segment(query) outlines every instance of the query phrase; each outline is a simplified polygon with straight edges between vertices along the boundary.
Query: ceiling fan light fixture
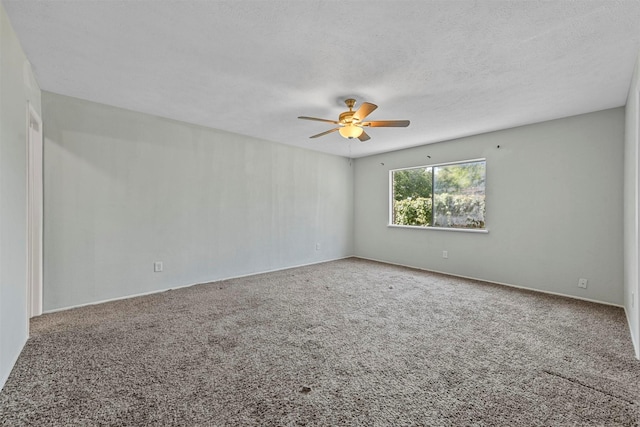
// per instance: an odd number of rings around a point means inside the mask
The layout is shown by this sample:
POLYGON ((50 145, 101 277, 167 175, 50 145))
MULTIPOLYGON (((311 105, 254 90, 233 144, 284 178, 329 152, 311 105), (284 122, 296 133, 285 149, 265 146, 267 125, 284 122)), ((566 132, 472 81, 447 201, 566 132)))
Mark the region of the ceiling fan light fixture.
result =
POLYGON ((361 127, 350 124, 347 124, 339 129, 339 131, 340 135, 344 137, 344 138, 351 139, 357 138, 362 135, 363 131, 364 131, 361 127))

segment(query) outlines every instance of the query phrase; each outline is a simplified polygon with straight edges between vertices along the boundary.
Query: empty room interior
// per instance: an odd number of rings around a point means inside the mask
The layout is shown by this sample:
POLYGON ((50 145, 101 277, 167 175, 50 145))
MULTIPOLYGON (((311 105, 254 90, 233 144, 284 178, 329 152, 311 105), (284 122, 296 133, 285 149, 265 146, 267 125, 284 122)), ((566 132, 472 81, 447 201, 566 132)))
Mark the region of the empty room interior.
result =
POLYGON ((640 2, 636 1, 307 1, 148 1, 0 0, 0 424, 5 426, 130 425, 640 425, 640 2))

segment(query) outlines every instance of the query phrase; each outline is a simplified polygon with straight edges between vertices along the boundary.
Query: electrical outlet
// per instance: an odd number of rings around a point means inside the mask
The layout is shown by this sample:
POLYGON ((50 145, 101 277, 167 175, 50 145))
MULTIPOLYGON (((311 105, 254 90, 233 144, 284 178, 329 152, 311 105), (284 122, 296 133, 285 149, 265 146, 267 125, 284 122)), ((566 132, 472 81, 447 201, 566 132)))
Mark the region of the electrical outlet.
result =
POLYGON ((159 262, 154 262, 153 268, 154 266, 154 272, 162 272, 163 270, 163 262, 159 262))
POLYGON ((316 251, 320 251, 321 247, 321 244, 320 243, 316 243, 315 248, 316 251))
POLYGON ((584 278, 580 278, 578 281, 578 287, 586 289, 587 288, 588 280, 584 278))
POLYGON ((442 258, 443 258, 447 259, 448 257, 448 251, 444 250, 442 253, 442 258))

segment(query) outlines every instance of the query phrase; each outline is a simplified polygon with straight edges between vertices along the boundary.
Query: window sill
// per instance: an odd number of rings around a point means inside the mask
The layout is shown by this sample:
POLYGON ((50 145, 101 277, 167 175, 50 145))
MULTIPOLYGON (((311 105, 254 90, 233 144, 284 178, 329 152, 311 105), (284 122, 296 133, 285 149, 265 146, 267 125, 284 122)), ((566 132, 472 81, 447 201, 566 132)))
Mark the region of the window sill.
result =
POLYGON ((458 228, 436 227, 430 227, 414 226, 400 225, 388 224, 387 227, 390 228, 414 229, 427 230, 443 231, 452 232, 477 233, 485 234, 489 233, 489 229, 472 229, 458 228))

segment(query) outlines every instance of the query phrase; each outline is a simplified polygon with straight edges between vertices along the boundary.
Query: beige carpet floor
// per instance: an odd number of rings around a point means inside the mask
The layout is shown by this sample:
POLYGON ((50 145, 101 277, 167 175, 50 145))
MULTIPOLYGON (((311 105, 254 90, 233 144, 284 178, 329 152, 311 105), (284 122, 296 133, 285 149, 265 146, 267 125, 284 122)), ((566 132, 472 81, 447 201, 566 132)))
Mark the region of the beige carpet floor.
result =
POLYGON ((634 358, 623 309, 356 259, 345 260, 224 281, 45 315, 32 320, 32 335, 0 396, 0 418, 2 426, 557 426, 630 426, 639 425, 640 391, 640 362, 634 358))

